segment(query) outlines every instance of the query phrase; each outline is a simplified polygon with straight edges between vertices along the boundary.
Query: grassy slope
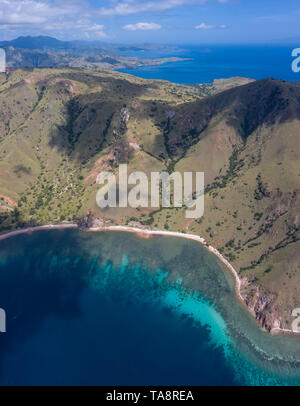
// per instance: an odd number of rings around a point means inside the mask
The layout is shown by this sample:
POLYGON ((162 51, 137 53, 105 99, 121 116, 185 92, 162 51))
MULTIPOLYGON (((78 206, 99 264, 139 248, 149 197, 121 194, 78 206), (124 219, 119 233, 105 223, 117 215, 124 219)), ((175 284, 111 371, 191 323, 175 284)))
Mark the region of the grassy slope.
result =
POLYGON ((5 230, 29 223, 57 222, 76 219, 91 210, 98 216, 120 223, 127 223, 135 219, 152 227, 191 232, 203 236, 226 256, 239 271, 245 283, 244 293, 249 303, 268 328, 278 318, 283 326, 290 326, 292 308, 299 306, 300 258, 299 175, 300 92, 299 85, 269 80, 255 82, 239 79, 217 82, 210 86, 182 86, 163 81, 149 81, 109 71, 88 71, 73 69, 14 70, 7 79, 2 75, 0 82, 0 189, 1 229, 5 230), (140 170, 149 174, 153 170, 204 171, 207 189, 204 218, 195 221, 186 219, 184 209, 159 209, 152 213, 146 209, 118 209, 100 210, 95 204, 96 178, 100 170, 117 170, 118 164, 127 161, 130 170, 140 170))

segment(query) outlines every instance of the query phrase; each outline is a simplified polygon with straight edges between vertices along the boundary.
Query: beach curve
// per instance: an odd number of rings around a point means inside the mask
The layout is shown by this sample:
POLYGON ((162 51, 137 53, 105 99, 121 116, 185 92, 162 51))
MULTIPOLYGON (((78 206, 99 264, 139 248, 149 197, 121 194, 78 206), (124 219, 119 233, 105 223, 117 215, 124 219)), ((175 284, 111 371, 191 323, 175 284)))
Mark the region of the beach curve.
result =
MULTIPOLYGON (((29 233, 36 231, 60 229, 78 229, 82 231, 89 232, 113 231, 130 232, 138 234, 138 235, 151 236, 159 235, 172 237, 183 238, 199 242, 209 251, 213 254, 223 263, 233 276, 235 281, 235 290, 237 297, 247 310, 249 312, 255 317, 254 313, 247 305, 244 298, 241 293, 241 287, 242 283, 237 271, 235 269, 223 255, 214 247, 208 244, 204 238, 197 235, 165 230, 155 230, 143 229, 135 227, 116 225, 102 226, 85 228, 79 227, 77 223, 62 223, 60 224, 49 224, 29 227, 11 231, 6 233, 0 234, 0 241, 17 235, 29 233)), ((289 329, 285 329, 278 327, 273 327, 270 331, 271 334, 286 333, 290 335, 299 335, 300 333, 289 329)))

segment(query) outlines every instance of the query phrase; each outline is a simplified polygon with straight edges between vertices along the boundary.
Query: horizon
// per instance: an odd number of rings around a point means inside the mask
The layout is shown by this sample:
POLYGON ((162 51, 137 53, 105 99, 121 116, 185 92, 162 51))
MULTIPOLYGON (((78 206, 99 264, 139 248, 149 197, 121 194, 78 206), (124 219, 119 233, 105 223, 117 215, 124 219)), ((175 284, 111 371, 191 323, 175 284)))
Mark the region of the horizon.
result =
POLYGON ((0 40, 0 43, 11 42, 21 39, 35 39, 40 38, 47 39, 54 39, 61 42, 74 43, 78 42, 83 43, 94 44, 111 45, 118 46, 116 45, 137 46, 148 46, 153 45, 159 47, 170 47, 187 46, 191 47, 202 46, 271 46, 293 46, 296 44, 300 43, 300 37, 288 38, 284 38, 280 40, 276 40, 263 42, 226 42, 222 43, 214 42, 188 43, 190 42, 182 43, 173 43, 169 42, 161 43, 157 43, 149 41, 137 42, 104 41, 100 39, 74 39, 64 40, 59 38, 54 35, 47 35, 38 34, 34 35, 19 35, 9 40, 0 40))

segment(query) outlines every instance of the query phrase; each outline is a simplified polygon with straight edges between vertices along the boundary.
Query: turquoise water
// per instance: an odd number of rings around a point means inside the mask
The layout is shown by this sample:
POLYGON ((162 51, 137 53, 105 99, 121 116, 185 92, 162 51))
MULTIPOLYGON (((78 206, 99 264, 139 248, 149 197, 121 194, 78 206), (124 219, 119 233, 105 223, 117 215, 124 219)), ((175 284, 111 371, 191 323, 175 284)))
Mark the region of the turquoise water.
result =
POLYGON ((259 329, 252 317, 245 311, 235 297, 233 278, 216 258, 196 242, 179 238, 157 236, 150 239, 141 239, 130 233, 113 232, 85 233, 75 230, 37 231, 30 235, 20 235, 0 242, 0 307, 7 311, 7 333, 0 335, 0 385, 58 384, 83 385, 261 385, 300 384, 300 341, 293 337, 272 337, 259 329))
POLYGON ((154 58, 174 56, 185 58, 190 58, 190 60, 164 64, 156 66, 146 66, 135 69, 127 69, 120 71, 148 79, 162 79, 177 83, 193 84, 204 83, 209 83, 216 79, 227 78, 237 76, 247 77, 255 79, 261 79, 270 77, 290 81, 300 81, 300 73, 294 73, 291 68, 293 58, 291 56, 292 50, 300 46, 299 44, 293 44, 289 45, 211 45, 185 46, 180 49, 166 51, 136 52, 126 56, 136 56, 142 58, 154 58))

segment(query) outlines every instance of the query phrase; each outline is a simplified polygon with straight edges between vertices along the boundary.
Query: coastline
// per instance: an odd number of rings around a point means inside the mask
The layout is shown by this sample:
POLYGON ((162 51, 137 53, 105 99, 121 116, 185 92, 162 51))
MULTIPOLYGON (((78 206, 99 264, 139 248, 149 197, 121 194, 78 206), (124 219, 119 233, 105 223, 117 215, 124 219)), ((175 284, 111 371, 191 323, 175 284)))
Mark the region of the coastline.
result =
MULTIPOLYGON (((38 226, 34 226, 12 231, 6 233, 0 234, 0 241, 17 235, 29 233, 36 231, 57 229, 55 230, 72 228, 87 232, 116 231, 127 232, 131 232, 143 237, 147 236, 148 237, 158 235, 181 238, 183 238, 199 242, 209 251, 213 254, 223 263, 233 276, 235 280, 235 292, 239 301, 241 302, 247 311, 255 317, 255 315, 247 305, 241 293, 241 281, 236 270, 222 254, 215 248, 207 243, 205 239, 197 235, 165 230, 156 230, 142 229, 135 227, 117 225, 113 226, 104 226, 85 228, 79 227, 77 223, 62 223, 60 224, 49 224, 38 226)), ((279 327, 273 327, 270 331, 271 334, 285 334, 298 336, 300 332, 295 332, 289 329, 283 329, 279 327)))
POLYGON ((16 230, 10 231, 6 233, 0 234, 0 240, 2 240, 18 235, 22 234, 31 233, 35 231, 48 230, 55 229, 76 228, 78 228, 78 225, 74 223, 63 223, 59 224, 49 224, 38 226, 34 226, 16 230))

